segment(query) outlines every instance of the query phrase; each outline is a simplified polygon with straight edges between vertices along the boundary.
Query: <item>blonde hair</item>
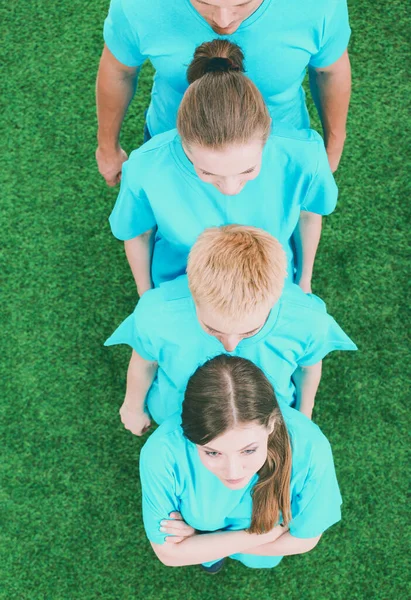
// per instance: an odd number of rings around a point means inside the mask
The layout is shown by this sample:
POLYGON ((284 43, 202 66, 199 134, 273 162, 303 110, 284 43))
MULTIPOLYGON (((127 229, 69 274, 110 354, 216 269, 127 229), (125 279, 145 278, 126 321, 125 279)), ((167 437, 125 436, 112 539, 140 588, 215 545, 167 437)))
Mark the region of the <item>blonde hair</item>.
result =
POLYGON ((226 40, 217 39, 202 44, 195 50, 194 57, 187 71, 187 79, 190 84, 179 107, 177 121, 177 128, 183 141, 188 147, 192 144, 214 149, 220 149, 228 145, 246 143, 259 136, 264 145, 271 131, 271 120, 267 107, 261 94, 253 82, 244 75, 244 57, 240 47, 226 40))
POLYGON ((270 307, 280 298, 286 275, 286 255, 280 243, 272 236, 264 230, 249 226, 235 225, 229 225, 207 229, 201 233, 189 254, 187 267, 188 283, 195 302, 200 305, 205 302, 210 305, 221 315, 231 319, 242 318, 262 306, 270 307))

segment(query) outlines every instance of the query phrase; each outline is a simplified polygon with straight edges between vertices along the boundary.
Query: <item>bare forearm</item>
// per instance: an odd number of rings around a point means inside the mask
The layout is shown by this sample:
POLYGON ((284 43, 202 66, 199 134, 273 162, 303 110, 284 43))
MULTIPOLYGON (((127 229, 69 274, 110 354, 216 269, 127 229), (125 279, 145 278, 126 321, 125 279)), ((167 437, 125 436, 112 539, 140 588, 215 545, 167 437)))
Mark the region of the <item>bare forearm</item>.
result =
MULTIPOLYGON (((311 287, 311 282, 316 254, 321 236, 322 224, 322 219, 321 215, 306 211, 301 211, 300 218, 293 235, 295 254, 296 283, 304 282, 305 286, 311 287)), ((306 289, 302 286, 305 291, 311 291, 306 289)))
POLYGON ((137 70, 129 69, 119 70, 118 64, 105 47, 101 60, 97 78, 96 87, 97 114, 98 122, 98 144, 101 149, 112 150, 118 146, 119 136, 122 123, 128 107, 134 95, 137 81, 137 70))
POLYGON ((264 556, 285 556, 305 553, 311 550, 318 543, 319 537, 315 538, 306 539, 294 537, 288 532, 286 532, 275 541, 257 547, 244 552, 246 554, 250 554, 264 556))
POLYGON ((346 136, 346 124, 351 92, 351 72, 348 54, 346 52, 335 64, 323 70, 309 69, 309 77, 311 94, 315 103, 322 123, 326 147, 328 148, 330 144, 343 144, 346 136))
POLYGON ((146 396, 154 379, 157 369, 157 363, 144 360, 144 359, 133 350, 127 373, 127 387, 125 401, 124 403, 130 411, 137 412, 143 411, 146 396))
POLYGON ((166 544, 153 546, 157 554, 164 564, 171 566, 182 566, 198 564, 220 559, 235 553, 243 552, 247 549, 252 549, 267 543, 276 538, 284 530, 278 526, 281 531, 277 531, 277 528, 266 534, 250 534, 246 531, 234 531, 195 535, 187 538, 183 541, 177 544, 166 544))
POLYGON ((137 288, 138 293, 140 297, 147 291, 153 287, 151 276, 151 263, 154 238, 154 230, 152 229, 139 236, 125 242, 125 251, 137 288))
POLYGON ((293 375, 293 379, 296 389, 297 409, 311 419, 313 407, 314 409, 315 398, 321 378, 322 368, 322 361, 310 367, 298 367, 293 375))

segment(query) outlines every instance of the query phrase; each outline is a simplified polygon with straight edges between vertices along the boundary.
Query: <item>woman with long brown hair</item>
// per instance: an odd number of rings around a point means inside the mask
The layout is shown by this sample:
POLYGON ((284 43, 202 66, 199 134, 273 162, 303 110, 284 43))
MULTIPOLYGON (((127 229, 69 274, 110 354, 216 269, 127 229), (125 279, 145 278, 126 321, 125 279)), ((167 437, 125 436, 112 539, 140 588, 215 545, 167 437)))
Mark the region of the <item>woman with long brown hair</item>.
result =
POLYGON ((287 250, 290 276, 296 268, 295 280, 305 292, 311 292, 311 279, 315 256, 321 232, 321 216, 331 213, 336 206, 337 190, 329 165, 323 142, 319 134, 309 129, 299 131, 281 123, 272 123, 267 107, 259 90, 245 74, 245 59, 240 48, 227 40, 216 39, 202 44, 197 48, 187 72, 189 85, 178 111, 177 129, 156 136, 134 152, 123 166, 120 192, 110 218, 111 229, 115 237, 123 241, 139 295, 165 281, 171 280, 185 272, 188 253, 198 236, 205 228, 236 223, 262 228, 278 239, 287 250), (293 235, 294 265, 290 242, 293 235), (154 231, 156 236, 152 251, 154 231))
POLYGON ((275 567, 284 555, 305 553, 315 547, 324 531, 341 518, 340 510, 341 500, 329 443, 316 425, 296 410, 277 402, 272 386, 261 370, 249 361, 238 357, 219 355, 198 368, 188 382, 184 398, 182 416, 177 415, 164 422, 147 441, 141 453, 140 470, 142 486, 144 523, 147 535, 158 558, 169 567, 200 564, 212 574, 220 570, 224 558, 229 556, 250 567, 275 567))

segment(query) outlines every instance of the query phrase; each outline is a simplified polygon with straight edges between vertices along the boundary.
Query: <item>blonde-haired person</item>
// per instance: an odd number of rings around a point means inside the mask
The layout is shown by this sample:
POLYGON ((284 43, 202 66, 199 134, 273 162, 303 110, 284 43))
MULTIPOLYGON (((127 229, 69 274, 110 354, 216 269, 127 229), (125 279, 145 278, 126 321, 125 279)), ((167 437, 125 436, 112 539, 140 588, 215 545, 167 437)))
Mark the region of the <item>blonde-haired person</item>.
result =
POLYGON ((321 137, 311 129, 297 130, 271 120, 266 104, 256 86, 244 73, 244 58, 240 48, 226 40, 215 40, 198 46, 187 72, 189 86, 179 107, 177 129, 155 137, 133 153, 123 167, 120 192, 110 218, 113 235, 123 241, 139 295, 165 281, 171 280, 185 272, 188 253, 200 233, 207 227, 238 223, 260 227, 267 230, 279 240, 287 250, 290 276, 293 276, 291 241, 294 232, 296 280, 305 292, 310 292, 314 261, 321 233, 321 216, 334 211, 338 193, 321 137))
POLYGON ((128 157, 119 144, 119 134, 124 117, 136 88, 139 68, 148 58, 156 70, 144 138, 162 133, 175 127, 177 110, 187 86, 186 69, 197 45, 219 36, 241 45, 247 57, 247 72, 262 93, 274 120, 283 120, 298 128, 310 127, 302 83, 308 65, 311 91, 322 121, 330 163, 333 170, 337 168, 345 140, 346 120, 350 94, 350 66, 347 49, 350 32, 346 0, 111 0, 109 13, 104 25, 104 37, 105 45, 100 64, 97 82, 98 142, 96 155, 100 172, 110 186, 118 183, 121 172, 121 165, 128 157))
POLYGON ((254 568, 271 568, 278 564, 283 556, 306 553, 316 546, 324 531, 341 519, 341 497, 336 477, 330 445, 318 427, 301 414, 277 400, 271 384, 259 368, 244 358, 219 355, 198 368, 189 379, 182 404, 182 415, 172 416, 150 436, 140 454, 140 472, 142 487, 144 527, 153 549, 159 559, 168 567, 201 564, 206 571, 213 574, 221 569, 225 556, 254 568))
POLYGON ((104 345, 127 344, 133 349, 128 371, 126 395, 120 413, 123 425, 135 434, 140 435, 150 426, 150 416, 158 423, 180 410, 182 395, 190 375, 207 359, 225 352, 251 360, 263 370, 272 383, 278 398, 289 405, 294 405, 310 418, 321 375, 322 358, 330 352, 336 350, 355 350, 356 346, 327 312, 324 303, 316 296, 305 294, 298 285, 290 283, 284 284, 286 273, 286 256, 278 241, 262 229, 238 225, 232 225, 205 230, 191 249, 188 265, 188 274, 148 292, 139 301, 134 312, 119 327, 104 345))

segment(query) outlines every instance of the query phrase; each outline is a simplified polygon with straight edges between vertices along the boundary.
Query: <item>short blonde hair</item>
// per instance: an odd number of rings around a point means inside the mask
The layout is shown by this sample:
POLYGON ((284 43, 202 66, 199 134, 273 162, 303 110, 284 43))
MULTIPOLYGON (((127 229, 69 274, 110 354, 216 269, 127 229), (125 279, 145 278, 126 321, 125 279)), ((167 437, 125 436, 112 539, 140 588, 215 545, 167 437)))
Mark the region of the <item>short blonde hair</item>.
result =
POLYGON ((249 226, 230 225, 206 229, 199 237, 189 253, 187 269, 189 288, 197 305, 207 303, 221 315, 231 320, 251 314, 255 309, 265 305, 270 308, 280 297, 285 282, 287 261, 285 252, 278 240, 262 229, 249 226))

